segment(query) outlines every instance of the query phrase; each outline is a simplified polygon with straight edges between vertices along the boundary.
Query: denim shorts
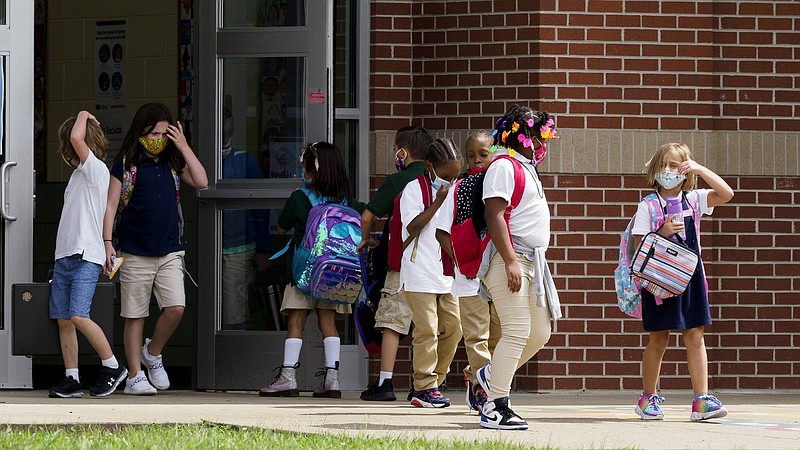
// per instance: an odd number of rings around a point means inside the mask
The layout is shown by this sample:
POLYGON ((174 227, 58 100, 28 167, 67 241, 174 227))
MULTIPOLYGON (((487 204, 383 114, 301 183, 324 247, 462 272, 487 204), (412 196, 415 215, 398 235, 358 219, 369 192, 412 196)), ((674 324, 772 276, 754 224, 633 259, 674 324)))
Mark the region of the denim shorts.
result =
POLYGON ((50 319, 67 319, 73 316, 90 318, 90 307, 101 270, 101 265, 83 260, 79 253, 72 256, 56 259, 51 287, 49 314, 50 319))

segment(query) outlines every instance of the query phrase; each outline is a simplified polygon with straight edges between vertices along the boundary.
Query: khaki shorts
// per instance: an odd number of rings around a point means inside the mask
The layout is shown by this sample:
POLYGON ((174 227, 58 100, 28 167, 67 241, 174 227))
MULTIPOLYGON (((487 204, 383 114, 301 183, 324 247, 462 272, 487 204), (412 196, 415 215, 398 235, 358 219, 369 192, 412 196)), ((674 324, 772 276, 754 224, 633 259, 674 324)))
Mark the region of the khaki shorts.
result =
POLYGON ((124 262, 120 268, 121 298, 121 316, 127 318, 144 318, 149 316, 149 309, 151 294, 155 295, 159 309, 178 306, 185 307, 185 298, 183 272, 183 258, 186 251, 178 251, 161 257, 139 256, 122 252, 117 256, 125 257, 124 262))
POLYGON ((384 288, 381 291, 381 298, 375 316, 375 328, 379 330, 385 329, 389 329, 403 335, 409 335, 412 319, 412 313, 407 303, 402 291, 398 292, 400 281, 400 274, 391 270, 387 272, 384 288))
POLYGON ((334 310, 339 314, 351 314, 353 308, 348 304, 339 304, 330 302, 313 300, 311 297, 301 291, 295 286, 291 285, 287 285, 282 298, 281 311, 284 315, 288 315, 288 310, 303 310, 326 309, 334 310))

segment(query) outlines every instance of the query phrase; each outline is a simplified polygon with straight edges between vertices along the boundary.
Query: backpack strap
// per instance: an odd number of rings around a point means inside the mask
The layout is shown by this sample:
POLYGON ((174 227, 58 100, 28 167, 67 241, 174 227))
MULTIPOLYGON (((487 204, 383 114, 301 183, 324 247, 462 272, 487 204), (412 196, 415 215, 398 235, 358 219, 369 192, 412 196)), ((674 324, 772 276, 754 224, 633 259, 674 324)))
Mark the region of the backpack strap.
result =
POLYGON ((312 207, 325 202, 325 199, 318 191, 304 187, 300 188, 300 189, 308 198, 312 206, 312 207))
MULTIPOLYGON (((416 176, 418 177, 416 178, 420 185, 424 209, 427 209, 432 204, 432 188, 431 184, 424 174, 416 176)), ((414 247, 412 251, 411 259, 412 263, 416 258, 419 240, 419 235, 415 236, 410 236, 404 240, 402 250, 405 251, 412 241, 414 242, 414 247)))
POLYGON ((522 167, 522 163, 518 160, 508 155, 498 155, 492 162, 502 159, 506 159, 511 161, 514 173, 514 189, 508 206, 506 210, 506 214, 510 214, 510 212, 520 204, 523 195, 526 182, 525 173, 525 169, 522 167))

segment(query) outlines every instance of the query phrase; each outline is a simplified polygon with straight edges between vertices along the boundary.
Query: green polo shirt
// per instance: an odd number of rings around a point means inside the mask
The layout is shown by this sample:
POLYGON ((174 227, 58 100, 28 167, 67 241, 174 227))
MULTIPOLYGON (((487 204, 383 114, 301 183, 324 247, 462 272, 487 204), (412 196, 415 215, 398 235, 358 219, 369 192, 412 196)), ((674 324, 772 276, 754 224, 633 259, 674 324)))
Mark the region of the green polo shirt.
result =
MULTIPOLYGON (((395 197, 402 192, 407 184, 417 178, 417 176, 425 173, 425 165, 423 161, 417 161, 410 164, 406 169, 390 175, 376 193, 375 197, 368 203, 367 209, 374 214, 378 218, 386 216, 391 217, 395 197)), ((388 231, 388 219, 387 224, 385 231, 388 231)))

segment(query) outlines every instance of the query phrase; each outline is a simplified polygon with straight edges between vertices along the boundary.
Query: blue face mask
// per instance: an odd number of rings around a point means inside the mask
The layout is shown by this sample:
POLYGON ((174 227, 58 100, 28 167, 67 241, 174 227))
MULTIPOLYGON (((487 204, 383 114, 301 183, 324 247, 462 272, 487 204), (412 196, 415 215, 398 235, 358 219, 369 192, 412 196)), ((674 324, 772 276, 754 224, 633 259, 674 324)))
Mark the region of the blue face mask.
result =
POLYGON ((399 150, 398 150, 395 155, 395 166, 397 171, 401 171, 405 169, 405 159, 400 159, 399 156, 399 150))
POLYGON ((434 179, 431 184, 432 188, 434 192, 438 192, 440 188, 444 186, 444 187, 449 188, 449 187, 451 183, 437 176, 432 166, 431 171, 434 177, 434 179))

